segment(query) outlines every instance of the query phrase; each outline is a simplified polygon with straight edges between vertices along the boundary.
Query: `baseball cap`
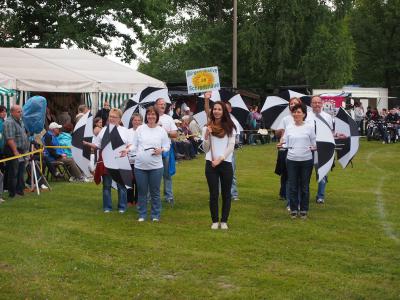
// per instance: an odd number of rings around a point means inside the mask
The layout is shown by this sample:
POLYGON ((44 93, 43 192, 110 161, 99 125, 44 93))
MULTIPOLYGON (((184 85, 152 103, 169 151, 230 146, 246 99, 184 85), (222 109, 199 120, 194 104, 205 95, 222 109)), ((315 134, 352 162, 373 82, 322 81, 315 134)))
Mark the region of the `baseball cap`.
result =
POLYGON ((58 129, 62 128, 62 125, 59 124, 55 122, 52 122, 51 124, 50 122, 49 129, 58 129))

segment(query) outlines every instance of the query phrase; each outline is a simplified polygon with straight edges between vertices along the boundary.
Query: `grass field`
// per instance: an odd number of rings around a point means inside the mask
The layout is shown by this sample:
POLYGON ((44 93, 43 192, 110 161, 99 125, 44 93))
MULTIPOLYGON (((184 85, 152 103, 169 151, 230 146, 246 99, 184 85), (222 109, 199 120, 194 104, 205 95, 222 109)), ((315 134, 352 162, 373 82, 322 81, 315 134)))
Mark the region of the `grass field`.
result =
MULTIPOLYGON (((233 203, 228 231, 211 231, 208 205, 208 192, 204 174, 204 157, 178 164, 174 179, 175 207, 164 206, 160 223, 137 223, 136 212, 131 208, 124 216, 117 213, 103 214, 101 207, 101 187, 94 184, 52 183, 53 191, 8 201, 0 206, 0 299, 250 299, 400 299, 400 144, 384 145, 373 142, 363 142, 352 167, 343 170, 338 165, 328 179, 326 205, 317 205, 311 200, 309 220, 291 220, 286 212, 284 203, 278 199, 279 177, 273 174, 276 152, 273 145, 248 146, 238 151, 238 174, 240 200, 233 203)), ((311 186, 313 201, 316 186, 314 175, 311 186)))

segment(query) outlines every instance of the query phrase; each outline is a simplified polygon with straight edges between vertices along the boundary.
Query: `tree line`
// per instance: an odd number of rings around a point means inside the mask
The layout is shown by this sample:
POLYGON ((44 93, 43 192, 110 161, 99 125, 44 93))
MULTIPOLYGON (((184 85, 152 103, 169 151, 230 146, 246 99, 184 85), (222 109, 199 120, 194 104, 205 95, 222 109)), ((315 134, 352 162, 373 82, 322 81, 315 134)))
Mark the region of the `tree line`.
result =
MULTIPOLYGON (((284 85, 308 85, 314 88, 338 88, 346 84, 359 84, 363 86, 381 86, 389 88, 400 87, 400 0, 238 0, 238 87, 243 88, 256 88, 269 89, 284 85)), ((68 0, 64 1, 46 0, 2 0, 0 10, 0 45, 4 47, 81 47, 102 55, 112 52, 127 62, 136 59, 135 47, 140 41, 141 49, 149 59, 140 63, 139 70, 147 74, 168 82, 185 82, 185 70, 209 66, 218 66, 222 83, 227 86, 231 83, 232 57, 232 0, 147 0, 104 1, 84 0, 68 0), (112 21, 120 22, 133 30, 134 34, 122 33, 112 21), (117 37, 121 44, 114 48, 110 47, 110 40, 117 37)))

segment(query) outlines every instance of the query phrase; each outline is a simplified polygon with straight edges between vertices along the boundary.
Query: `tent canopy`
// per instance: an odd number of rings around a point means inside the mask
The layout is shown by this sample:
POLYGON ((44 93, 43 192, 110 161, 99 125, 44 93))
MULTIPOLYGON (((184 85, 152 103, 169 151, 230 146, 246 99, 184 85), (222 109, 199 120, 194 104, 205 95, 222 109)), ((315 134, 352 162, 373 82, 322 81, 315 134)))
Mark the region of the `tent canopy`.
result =
POLYGON ((165 87, 165 83, 161 81, 82 49, 50 49, 28 48, 0 48, 0 85, 6 88, 24 91, 31 91, 77 93, 102 92, 131 93, 135 93, 143 89, 148 86, 161 87, 165 87))

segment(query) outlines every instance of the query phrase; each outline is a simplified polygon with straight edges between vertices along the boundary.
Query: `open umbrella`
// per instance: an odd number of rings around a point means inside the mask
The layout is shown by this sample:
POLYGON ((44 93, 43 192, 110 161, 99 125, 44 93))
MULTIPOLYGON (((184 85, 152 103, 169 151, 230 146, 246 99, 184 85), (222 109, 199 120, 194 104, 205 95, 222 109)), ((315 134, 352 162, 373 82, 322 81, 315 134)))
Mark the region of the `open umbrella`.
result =
POLYGON ((342 134, 347 137, 343 138, 336 139, 337 144, 340 144, 340 147, 336 149, 337 157, 338 160, 344 169, 348 165, 357 152, 359 147, 359 138, 360 138, 357 124, 351 117, 341 106, 335 118, 335 131, 340 134, 342 134))
POLYGON ((328 174, 332 167, 334 160, 335 147, 335 143, 331 128, 330 128, 326 122, 321 119, 322 117, 315 116, 316 139, 317 153, 316 152, 317 160, 317 167, 316 165, 317 172, 317 176, 318 182, 320 181, 328 174))
POLYGON ((71 150, 73 158, 79 168, 83 171, 86 176, 91 176, 90 169, 89 171, 91 150, 90 147, 83 145, 83 141, 92 142, 93 134, 93 117, 90 111, 81 117, 75 126, 74 130, 72 134, 72 145, 71 150))
POLYGON ((171 103, 168 93, 168 89, 164 88, 151 87, 147 87, 128 100, 122 118, 122 122, 126 128, 131 128, 130 120, 133 113, 137 112, 141 113, 144 118, 144 113, 147 107, 153 105, 158 98, 162 98, 165 99, 166 103, 171 103))
POLYGON ((266 128, 270 128, 277 131, 279 125, 284 117, 290 115, 289 104, 289 100, 294 97, 299 98, 303 103, 307 105, 307 110, 311 112, 310 102, 311 104, 311 97, 300 93, 289 90, 281 92, 278 96, 268 96, 261 110, 264 122, 266 128))
POLYGON ((128 130, 127 128, 121 126, 117 126, 109 124, 105 130, 102 140, 101 144, 102 154, 104 165, 107 169, 107 171, 113 180, 119 184, 124 185, 128 188, 132 187, 132 178, 133 178, 131 166, 128 157, 120 157, 120 152, 126 148, 126 146, 121 137, 121 131, 128 130))
MULTIPOLYGON (((235 124, 237 131, 242 131, 245 126, 249 112, 249 111, 241 96, 240 95, 225 89, 222 89, 218 91, 212 91, 210 100, 214 102, 219 101, 230 102, 232 109, 231 116, 232 120, 235 124)), ((197 113, 193 116, 202 128, 207 122, 207 117, 204 110, 204 101, 200 100, 197 103, 197 113)), ((199 97, 204 99, 204 94, 199 97)))
POLYGON ((289 102, 281 97, 275 96, 268 96, 261 110, 261 113, 263 117, 264 123, 266 128, 270 128, 274 130, 278 129, 278 127, 282 120, 285 116, 290 115, 289 106, 289 102))

